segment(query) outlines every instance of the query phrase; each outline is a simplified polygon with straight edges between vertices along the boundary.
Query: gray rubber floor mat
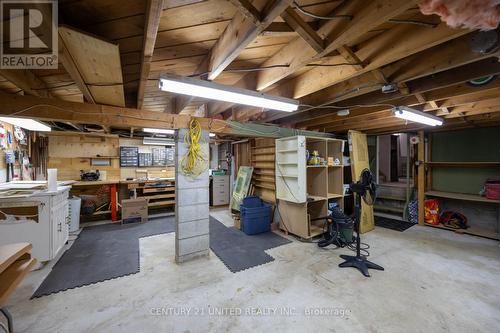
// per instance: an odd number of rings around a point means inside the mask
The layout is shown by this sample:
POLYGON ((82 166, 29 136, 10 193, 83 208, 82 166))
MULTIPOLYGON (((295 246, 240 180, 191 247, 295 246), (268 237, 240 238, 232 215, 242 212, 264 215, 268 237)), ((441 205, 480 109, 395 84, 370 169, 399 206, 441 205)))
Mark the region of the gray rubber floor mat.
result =
POLYGON ((39 297, 62 291, 132 274, 139 272, 139 238, 160 234, 175 232, 175 217, 170 217, 153 219, 145 223, 133 223, 124 225, 118 224, 109 224, 84 228, 75 242, 63 255, 33 295, 32 298, 39 297))
POLYGON ((217 256, 226 266, 230 271, 234 273, 253 267, 274 261, 274 258, 263 251, 289 243, 291 243, 291 241, 272 232, 270 232, 254 235, 247 235, 243 232, 233 227, 229 229, 223 224, 210 216, 210 247, 217 256))

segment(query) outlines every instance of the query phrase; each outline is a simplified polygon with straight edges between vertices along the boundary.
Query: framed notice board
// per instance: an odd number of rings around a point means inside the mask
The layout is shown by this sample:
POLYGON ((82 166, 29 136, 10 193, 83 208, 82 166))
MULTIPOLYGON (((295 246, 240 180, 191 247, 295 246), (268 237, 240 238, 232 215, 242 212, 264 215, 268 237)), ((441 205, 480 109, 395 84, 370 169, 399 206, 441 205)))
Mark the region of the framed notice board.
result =
POLYGON ((137 167, 139 164, 139 151, 138 147, 120 147, 120 166, 123 167, 137 167))

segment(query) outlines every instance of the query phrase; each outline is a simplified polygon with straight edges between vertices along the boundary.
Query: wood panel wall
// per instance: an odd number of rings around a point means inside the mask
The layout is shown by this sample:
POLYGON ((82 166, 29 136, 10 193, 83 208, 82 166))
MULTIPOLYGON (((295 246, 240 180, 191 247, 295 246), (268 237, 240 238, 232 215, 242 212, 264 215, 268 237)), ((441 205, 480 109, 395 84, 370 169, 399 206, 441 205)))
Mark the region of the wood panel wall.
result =
POLYGON ((98 169, 101 171, 106 171, 106 180, 120 180, 119 153, 119 139, 117 135, 113 135, 73 132, 52 132, 48 134, 49 142, 49 149, 48 168, 58 168, 58 180, 80 180, 80 170, 88 171, 98 169), (91 158, 109 159, 111 166, 91 166, 91 158))
POLYGON ((160 146, 142 145, 142 139, 124 138, 120 138, 116 135, 111 135, 95 133, 65 132, 52 132, 48 134, 49 140, 49 153, 48 168, 58 168, 58 180, 80 180, 80 170, 88 171, 97 169, 101 171, 106 171, 106 180, 118 180, 122 179, 144 177, 148 174, 151 177, 158 177, 163 178, 175 176, 175 166, 150 167, 142 168, 137 167, 121 168, 119 161, 119 146, 138 146, 140 152, 151 152, 151 149, 160 146), (109 166, 91 166, 91 160, 97 158, 111 161, 109 166))

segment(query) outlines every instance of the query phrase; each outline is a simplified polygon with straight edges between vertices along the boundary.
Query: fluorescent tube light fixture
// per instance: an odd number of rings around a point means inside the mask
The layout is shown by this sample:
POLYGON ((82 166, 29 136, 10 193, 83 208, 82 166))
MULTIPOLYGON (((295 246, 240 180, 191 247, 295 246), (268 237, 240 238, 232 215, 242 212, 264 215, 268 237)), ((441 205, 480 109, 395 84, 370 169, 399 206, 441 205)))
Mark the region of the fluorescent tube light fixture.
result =
POLYGON ((143 128, 143 131, 149 133, 167 134, 171 135, 175 133, 175 130, 170 129, 166 129, 150 128, 143 128))
POLYGON ((410 121, 432 126, 441 126, 443 123, 443 119, 439 117, 416 110, 405 106, 398 106, 393 108, 393 113, 396 117, 410 121))
POLYGON ((159 83, 159 90, 180 94, 240 104, 288 112, 292 112, 298 109, 299 104, 297 100, 276 96, 269 95, 250 90, 227 86, 208 81, 185 77, 166 75, 160 78, 159 83))
POLYGON ((35 120, 26 118, 3 117, 2 117, 0 117, 0 121, 8 123, 31 131, 50 132, 51 128, 35 120))
POLYGON ((148 137, 144 137, 143 140, 143 144, 146 145, 156 145, 171 146, 175 146, 175 143, 173 139, 163 138, 148 137))
POLYGON ((209 133, 209 137, 214 137, 217 135, 214 133, 209 133))

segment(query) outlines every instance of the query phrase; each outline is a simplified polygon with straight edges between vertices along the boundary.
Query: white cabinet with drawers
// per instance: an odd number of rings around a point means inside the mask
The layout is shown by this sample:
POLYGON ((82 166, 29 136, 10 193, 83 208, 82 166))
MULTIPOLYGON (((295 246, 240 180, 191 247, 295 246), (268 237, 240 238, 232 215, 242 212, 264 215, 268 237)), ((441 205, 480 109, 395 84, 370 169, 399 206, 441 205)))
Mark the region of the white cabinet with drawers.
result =
POLYGON ((0 240, 0 245, 22 242, 28 242, 33 245, 32 256, 41 262, 48 261, 56 257, 68 240, 69 228, 69 221, 68 198, 70 187, 64 186, 60 186, 57 191, 43 191, 26 197, 18 198, 4 198, 0 199, 0 240))
POLYGON ((225 175, 223 176, 212 176, 210 182, 210 205, 213 206, 228 205, 230 200, 229 175, 225 175))

